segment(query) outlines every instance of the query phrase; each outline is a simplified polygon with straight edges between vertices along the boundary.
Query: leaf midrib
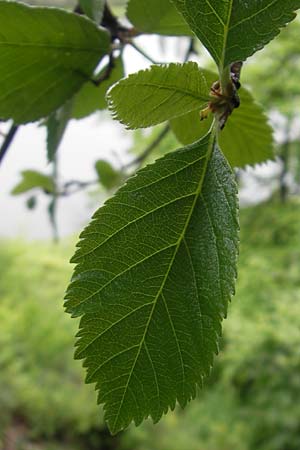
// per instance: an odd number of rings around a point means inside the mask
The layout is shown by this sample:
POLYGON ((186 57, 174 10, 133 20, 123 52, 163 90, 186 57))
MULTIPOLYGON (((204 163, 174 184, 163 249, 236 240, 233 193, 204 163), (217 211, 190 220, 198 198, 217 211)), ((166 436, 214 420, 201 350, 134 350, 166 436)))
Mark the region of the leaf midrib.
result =
POLYGON ((128 87, 148 87, 155 88, 168 91, 175 91, 184 95, 185 95, 189 96, 198 100, 199 99, 203 101, 207 101, 209 100, 209 96, 201 95, 202 94, 196 95, 194 95, 198 93, 192 90, 186 90, 180 87, 176 86, 171 86, 156 84, 158 83, 140 82, 141 83, 133 82, 131 83, 126 81, 126 86, 122 89, 126 89, 128 87))
POLYGON ((145 330, 138 348, 137 354, 132 366, 124 391, 117 414, 116 414, 114 422, 111 430, 116 430, 116 424, 119 418, 120 413, 123 405, 130 381, 138 359, 140 355, 142 347, 145 341, 148 331, 154 312, 155 308, 162 293, 176 257, 177 253, 182 242, 184 238, 197 202, 201 192, 204 180, 206 175, 208 163, 212 152, 215 140, 215 130, 214 128, 209 139, 208 149, 206 153, 206 157, 201 178, 200 178, 194 201, 192 205, 184 227, 175 247, 173 256, 171 260, 160 288, 153 302, 153 306, 146 324, 145 330))
POLYGON ((222 73, 224 69, 225 53, 226 55, 227 45, 228 36, 230 29, 230 24, 232 11, 233 5, 233 0, 230 0, 229 5, 229 9, 228 13, 227 20, 224 26, 224 36, 222 52, 221 56, 221 60, 219 65, 220 69, 220 75, 222 78, 222 73))

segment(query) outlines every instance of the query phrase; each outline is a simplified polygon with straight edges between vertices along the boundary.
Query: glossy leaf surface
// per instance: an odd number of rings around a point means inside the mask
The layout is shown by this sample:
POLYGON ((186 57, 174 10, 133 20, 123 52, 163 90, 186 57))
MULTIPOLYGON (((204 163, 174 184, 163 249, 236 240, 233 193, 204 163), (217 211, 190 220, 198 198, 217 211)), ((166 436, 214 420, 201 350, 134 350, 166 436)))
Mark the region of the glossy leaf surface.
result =
POLYGON ((99 402, 104 404, 106 422, 113 433, 125 428, 132 420, 137 424, 150 415, 155 422, 170 408, 174 409, 177 400, 182 407, 196 395, 197 386, 201 386, 203 377, 209 373, 218 345, 222 319, 226 314, 228 302, 234 291, 238 242, 238 228, 236 187, 231 170, 214 142, 214 137, 209 134, 195 144, 171 153, 137 173, 94 216, 92 221, 82 234, 73 262, 77 264, 67 293, 66 308, 73 316, 82 316, 78 336, 76 358, 83 359, 87 372, 87 382, 96 384, 99 402))
POLYGON ((248 1, 242 0, 172 0, 178 9, 182 14, 191 28, 206 47, 214 59, 217 64, 221 69, 226 66, 235 61, 244 60, 254 53, 262 48, 276 36, 284 26, 296 17, 295 11, 300 7, 300 0, 252 0, 248 1))
POLYGON ((13 119, 18 123, 24 123, 37 120, 48 115, 59 107, 78 90, 83 83, 90 77, 101 58, 109 51, 110 44, 108 34, 86 18, 66 11, 53 8, 30 7, 21 3, 7 2, 0 1, 0 28, 1 32, 0 53, 0 118, 5 119, 13 119))

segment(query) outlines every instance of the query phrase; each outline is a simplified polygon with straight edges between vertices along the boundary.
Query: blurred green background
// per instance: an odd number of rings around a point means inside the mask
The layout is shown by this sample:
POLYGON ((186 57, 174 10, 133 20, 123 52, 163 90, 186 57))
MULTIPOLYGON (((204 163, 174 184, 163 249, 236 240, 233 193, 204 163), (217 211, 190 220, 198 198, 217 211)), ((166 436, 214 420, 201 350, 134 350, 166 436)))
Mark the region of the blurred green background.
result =
POLYGON ((284 205, 274 199, 267 203, 241 210, 241 251, 237 292, 230 309, 229 319, 225 321, 221 349, 211 376, 195 401, 188 405, 185 411, 179 409, 163 418, 160 424, 153 426, 149 421, 137 429, 133 427, 116 437, 110 437, 103 424, 101 409, 96 406, 96 397, 91 386, 83 383, 83 372, 79 362, 72 359, 74 336, 77 326, 77 319, 72 320, 63 312, 62 299, 70 274, 70 266, 67 262, 73 250, 73 242, 63 242, 56 246, 41 243, 33 245, 22 242, 1 243, 0 258, 1 269, 0 278, 0 318, 1 322, 0 341, 0 424, 2 448, 6 450, 104 450, 108 449, 167 450, 299 450, 300 434, 300 251, 300 200, 291 200, 284 205))
MULTIPOLYGON (((93 386, 84 385, 84 373, 80 362, 73 360, 74 337, 78 324, 76 319, 71 319, 63 312, 63 295, 72 270, 68 262, 73 253, 75 241, 63 240, 57 245, 45 242, 34 244, 16 240, 1 242, 0 251, 0 449, 5 450, 269 450, 300 450, 300 198, 299 194, 300 166, 299 120, 300 94, 299 76, 300 72, 300 24, 298 19, 289 27, 264 52, 260 52, 244 69, 243 77, 258 99, 266 106, 278 137, 276 149, 280 170, 273 178, 261 183, 272 183, 272 193, 268 202, 241 209, 241 250, 237 291, 229 312, 229 319, 225 321, 220 353, 211 374, 197 398, 183 411, 179 409, 163 418, 159 424, 154 426, 148 421, 137 429, 133 427, 115 437, 110 436, 104 424, 101 409, 97 405, 93 386)), ((135 134, 135 154, 152 138, 139 132, 135 134)), ((159 151, 160 155, 174 145, 174 140, 165 140, 159 151)), ((125 1, 111 2, 119 13, 125 1)), ((56 5, 66 6, 65 2, 57 0, 56 5)))

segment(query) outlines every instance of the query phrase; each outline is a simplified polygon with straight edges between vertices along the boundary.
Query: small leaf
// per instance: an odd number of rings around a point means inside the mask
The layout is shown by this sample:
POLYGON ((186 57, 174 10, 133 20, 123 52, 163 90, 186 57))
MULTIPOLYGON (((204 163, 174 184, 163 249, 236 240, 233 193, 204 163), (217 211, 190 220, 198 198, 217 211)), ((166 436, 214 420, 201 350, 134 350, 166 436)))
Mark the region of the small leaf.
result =
POLYGON ((12 191, 12 195, 19 195, 36 188, 42 189, 48 193, 53 193, 55 190, 55 185, 52 177, 46 175, 40 172, 33 170, 26 170, 21 172, 22 178, 21 182, 16 185, 12 191))
MULTIPOLYGON (((107 79, 101 82, 99 86, 96 86, 90 81, 84 84, 78 93, 74 96, 73 103, 72 117, 78 119, 88 116, 98 110, 102 110, 107 108, 107 103, 105 97, 107 90, 124 76, 124 70, 122 58, 118 57, 114 62, 115 65, 107 79)), ((95 75, 95 79, 98 79, 107 72, 108 67, 106 65, 100 72, 95 75)))
POLYGON ((37 198, 36 196, 32 196, 28 198, 26 202, 26 205, 29 210, 34 210, 37 204, 37 198))
POLYGON ((81 7, 83 11, 89 18, 93 20, 98 24, 100 24, 102 19, 105 4, 105 0, 79 0, 80 7, 81 7))
POLYGON ((191 30, 170 0, 129 0, 127 7, 127 11, 126 15, 135 28, 144 33, 167 35, 174 36, 189 35, 193 34, 191 30))
POLYGON ((73 104, 73 100, 68 100, 64 106, 50 115, 46 123, 47 129, 47 156, 48 162, 53 162, 55 158, 58 148, 61 142, 70 119, 73 104))
MULTIPOLYGON (((251 95, 246 89, 242 88, 239 92, 241 103, 240 107, 233 112, 226 124, 225 128, 219 133, 219 144, 221 149, 232 167, 244 167, 247 165, 254 165, 274 158, 273 147, 273 131, 261 106, 256 103, 251 95)), ((180 142, 185 145, 196 141, 202 136, 206 134, 211 125, 211 120, 208 119, 201 122, 199 112, 195 111, 184 116, 171 120, 171 127, 175 135, 180 142)))
POLYGON ((237 191, 231 170, 215 144, 213 135, 208 134, 200 142, 172 153, 141 170, 122 187, 94 216, 92 221, 83 233, 73 260, 77 265, 66 296, 66 309, 74 316, 82 316, 78 336, 76 358, 84 360, 88 383, 96 383, 99 403, 104 403, 105 418, 113 434, 126 427, 133 419, 137 425, 150 415, 156 423, 169 408, 174 409, 177 400, 182 407, 196 395, 197 386, 201 386, 203 377, 208 374, 213 362, 213 356, 217 351, 222 319, 226 315, 228 302, 234 291, 238 242, 237 191))
POLYGON ((13 118, 17 123, 25 123, 45 117, 58 108, 77 91, 86 80, 91 77, 94 70, 98 63, 105 54, 109 52, 110 44, 108 33, 103 29, 99 28, 87 18, 66 11, 53 8, 30 7, 21 3, 7 2, 0 1, 0 27, 1 31, 0 54, 0 117, 5 120, 13 118))
POLYGON ((241 0, 172 0, 174 4, 182 14, 191 28, 208 50, 221 70, 232 62, 240 60, 244 60, 257 51, 261 49, 275 37, 279 33, 281 28, 291 21, 296 17, 295 11, 300 7, 300 0, 253 0, 249 1, 241 0))
POLYGON ((143 70, 131 75, 127 78, 123 79, 109 90, 107 96, 109 109, 113 112, 114 117, 131 129, 143 128, 155 125, 197 109, 199 109, 209 100, 208 93, 208 89, 204 75, 196 63, 191 62, 183 64, 172 64, 159 66, 153 65, 147 70, 143 70))
POLYGON ((111 189, 115 187, 119 184, 120 184, 122 178, 122 174, 119 171, 115 170, 109 162, 102 160, 98 160, 95 164, 95 168, 101 184, 107 189, 111 189))

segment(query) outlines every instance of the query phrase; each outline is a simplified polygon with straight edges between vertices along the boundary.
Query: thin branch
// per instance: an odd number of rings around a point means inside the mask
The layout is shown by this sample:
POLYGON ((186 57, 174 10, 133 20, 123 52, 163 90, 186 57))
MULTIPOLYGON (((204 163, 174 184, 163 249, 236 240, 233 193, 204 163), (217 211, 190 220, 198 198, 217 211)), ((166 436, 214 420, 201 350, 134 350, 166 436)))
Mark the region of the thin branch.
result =
POLYGON ((146 53, 145 53, 143 49, 142 49, 133 42, 129 42, 130 47, 131 46, 146 59, 152 63, 153 64, 160 64, 162 63, 158 62, 155 60, 150 56, 146 53))
POLYGON ((18 130, 19 126, 14 124, 13 124, 6 135, 4 140, 0 148, 0 164, 1 164, 9 148, 12 143, 15 136, 18 130))
POLYGON ((97 180, 93 180, 84 182, 83 181, 75 180, 71 180, 67 182, 62 186, 62 190, 57 193, 58 196, 63 197, 69 196, 79 192, 89 187, 100 183, 98 179, 97 180))
POLYGON ((115 60, 113 56, 113 55, 112 51, 109 55, 109 62, 106 68, 102 74, 96 79, 91 79, 91 81, 94 85, 98 87, 101 83, 110 78, 112 72, 115 66, 115 60))
POLYGON ((192 36, 192 38, 190 38, 189 45, 187 49, 187 51, 184 58, 184 62, 186 62, 188 61, 190 56, 192 53, 197 54, 196 50, 195 49, 195 40, 192 36))
POLYGON ((167 124, 160 133, 154 140, 151 144, 148 145, 141 155, 140 155, 135 159, 123 167, 126 169, 133 167, 131 166, 140 166, 162 141, 169 132, 170 128, 169 124, 167 124))
MULTIPOLYGON (((85 181, 75 180, 71 180, 64 183, 61 189, 56 193, 56 197, 67 197, 77 193, 88 188, 99 184, 98 178, 93 180, 85 181)), ((123 170, 131 168, 133 166, 139 167, 147 158, 151 153, 163 140, 170 130, 170 126, 166 125, 160 133, 145 149, 138 157, 123 167, 123 170)))

